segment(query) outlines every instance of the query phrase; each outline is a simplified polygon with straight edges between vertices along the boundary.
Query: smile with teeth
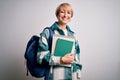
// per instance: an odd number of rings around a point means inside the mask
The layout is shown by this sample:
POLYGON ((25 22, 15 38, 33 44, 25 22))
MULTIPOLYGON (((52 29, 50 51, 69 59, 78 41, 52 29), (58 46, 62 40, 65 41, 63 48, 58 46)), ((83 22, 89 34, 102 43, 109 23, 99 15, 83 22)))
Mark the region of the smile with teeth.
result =
POLYGON ((63 17, 62 20, 66 21, 67 20, 70 18, 63 17))

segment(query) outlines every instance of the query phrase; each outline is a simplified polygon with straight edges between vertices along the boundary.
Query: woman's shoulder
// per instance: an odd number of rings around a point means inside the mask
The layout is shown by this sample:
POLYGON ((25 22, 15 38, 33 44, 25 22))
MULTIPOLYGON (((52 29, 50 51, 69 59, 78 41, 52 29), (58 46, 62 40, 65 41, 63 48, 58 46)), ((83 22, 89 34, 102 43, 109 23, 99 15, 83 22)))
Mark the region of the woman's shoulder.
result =
POLYGON ((49 28, 51 27, 45 27, 40 34, 42 36, 46 37, 48 40, 50 33, 49 32, 49 28))

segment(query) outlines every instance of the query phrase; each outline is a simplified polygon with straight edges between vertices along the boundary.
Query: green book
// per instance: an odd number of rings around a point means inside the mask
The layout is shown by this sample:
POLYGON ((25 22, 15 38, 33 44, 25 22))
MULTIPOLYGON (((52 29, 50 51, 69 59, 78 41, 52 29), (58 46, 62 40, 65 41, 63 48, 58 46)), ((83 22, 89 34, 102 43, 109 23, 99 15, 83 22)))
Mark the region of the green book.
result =
POLYGON ((72 41, 67 40, 58 38, 56 44, 54 54, 56 56, 63 56, 67 54, 67 53, 71 53, 73 46, 74 42, 72 41))

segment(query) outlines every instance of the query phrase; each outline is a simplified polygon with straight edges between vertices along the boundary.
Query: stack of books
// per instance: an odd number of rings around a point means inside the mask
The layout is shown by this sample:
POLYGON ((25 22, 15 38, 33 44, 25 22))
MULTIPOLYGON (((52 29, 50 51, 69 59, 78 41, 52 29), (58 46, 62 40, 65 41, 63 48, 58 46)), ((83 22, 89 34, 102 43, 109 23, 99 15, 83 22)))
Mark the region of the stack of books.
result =
POLYGON ((55 57, 56 56, 62 57, 69 53, 74 53, 75 47, 75 39, 76 38, 67 36, 61 35, 53 35, 52 48, 52 53, 55 57))

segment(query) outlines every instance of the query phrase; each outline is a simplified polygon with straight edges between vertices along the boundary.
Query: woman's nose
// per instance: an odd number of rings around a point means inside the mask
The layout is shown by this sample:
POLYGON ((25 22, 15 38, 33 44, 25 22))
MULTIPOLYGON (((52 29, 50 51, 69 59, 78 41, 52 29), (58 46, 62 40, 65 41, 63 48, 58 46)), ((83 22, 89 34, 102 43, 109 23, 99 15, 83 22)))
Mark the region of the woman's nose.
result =
POLYGON ((65 11, 64 16, 67 16, 67 12, 66 13, 65 11))

